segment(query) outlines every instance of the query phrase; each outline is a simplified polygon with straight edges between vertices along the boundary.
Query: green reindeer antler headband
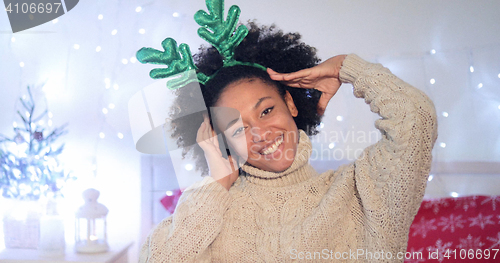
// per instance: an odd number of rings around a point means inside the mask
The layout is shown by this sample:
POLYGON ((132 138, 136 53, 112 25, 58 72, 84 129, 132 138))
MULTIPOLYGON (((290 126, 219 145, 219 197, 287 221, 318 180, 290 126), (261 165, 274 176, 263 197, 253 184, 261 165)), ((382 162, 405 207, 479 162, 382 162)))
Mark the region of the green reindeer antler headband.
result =
MULTIPOLYGON (((242 65, 251 66, 266 70, 264 66, 254 63, 237 61, 234 57, 234 50, 241 42, 248 33, 248 29, 243 24, 236 28, 239 16, 241 11, 239 7, 235 5, 231 6, 228 12, 226 22, 223 18, 224 14, 224 0, 206 0, 206 5, 210 13, 200 10, 195 14, 194 19, 201 27, 198 30, 198 35, 203 39, 213 45, 223 57, 223 67, 242 65)), ((178 46, 175 40, 171 38, 167 38, 162 42, 163 52, 152 48, 141 48, 136 55, 139 62, 144 63, 167 65, 167 68, 157 68, 150 71, 150 76, 154 79, 166 78, 181 73, 180 77, 167 81, 167 87, 172 90, 180 88, 187 84, 196 80, 192 74, 198 69, 194 63, 189 46, 183 43, 178 46)), ((197 80, 204 85, 217 74, 218 71, 212 75, 208 76, 201 72, 196 74, 197 80)))

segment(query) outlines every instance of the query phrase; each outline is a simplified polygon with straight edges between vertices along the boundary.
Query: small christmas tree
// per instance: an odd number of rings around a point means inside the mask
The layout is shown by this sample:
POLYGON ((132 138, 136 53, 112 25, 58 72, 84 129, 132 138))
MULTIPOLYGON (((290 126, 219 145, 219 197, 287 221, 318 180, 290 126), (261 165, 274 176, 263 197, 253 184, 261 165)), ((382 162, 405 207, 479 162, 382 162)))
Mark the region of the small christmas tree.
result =
POLYGON ((20 98, 20 101, 25 111, 25 115, 18 110, 17 112, 23 123, 23 127, 18 127, 14 122, 14 138, 11 139, 4 135, 0 134, 0 191, 5 198, 13 198, 23 200, 37 200, 42 196, 46 196, 48 193, 59 194, 61 189, 67 180, 71 178, 71 175, 63 169, 62 165, 58 162, 58 157, 64 149, 64 143, 56 149, 52 147, 55 140, 67 132, 66 125, 56 128, 50 131, 46 125, 44 119, 48 113, 48 109, 35 118, 35 101, 29 86, 27 87, 29 99, 20 98))

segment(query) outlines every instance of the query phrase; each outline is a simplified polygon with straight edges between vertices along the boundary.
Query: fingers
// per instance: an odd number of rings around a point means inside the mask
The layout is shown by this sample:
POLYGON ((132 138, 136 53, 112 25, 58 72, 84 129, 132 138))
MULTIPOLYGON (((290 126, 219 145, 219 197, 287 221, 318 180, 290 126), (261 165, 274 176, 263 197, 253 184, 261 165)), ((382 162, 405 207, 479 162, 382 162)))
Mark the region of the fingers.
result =
POLYGON ((292 73, 278 73, 273 70, 269 68, 268 72, 270 75, 271 79, 282 82, 288 86, 296 88, 302 88, 311 89, 315 88, 317 80, 311 77, 311 73, 310 69, 303 70, 292 73))
POLYGON ((205 139, 210 139, 212 134, 211 129, 212 131, 209 118, 207 114, 204 114, 204 121, 203 121, 205 129, 204 130, 205 139))
POLYGON ((204 152, 207 159, 212 158, 221 157, 222 153, 219 147, 219 142, 218 137, 212 128, 208 116, 204 115, 204 120, 200 126, 197 133, 196 141, 201 148, 204 152))
POLYGON ((197 143, 203 142, 204 140, 205 126, 205 122, 202 122, 197 132, 197 134, 196 139, 197 143))
POLYGON ((209 130, 210 128, 211 135, 211 139, 213 144, 216 148, 217 149, 219 150, 219 142, 218 137, 213 129, 210 126, 209 130))
POLYGON ((301 78, 304 78, 310 75, 311 71, 311 69, 306 69, 291 73, 279 73, 275 71, 268 67, 267 71, 270 76, 271 79, 278 81, 286 81, 297 80, 301 78))
POLYGON ((303 78, 294 80, 290 81, 286 81, 282 83, 284 83, 288 86, 292 87, 299 88, 311 89, 316 88, 316 82, 308 79, 304 79, 303 78))
POLYGON ((229 154, 228 159, 230 166, 232 172, 233 170, 233 172, 237 170, 238 170, 238 165, 236 161, 236 160, 233 159, 231 155, 230 156, 229 154))
POLYGON ((214 145, 218 147, 218 141, 214 131, 213 130, 210 124, 209 118, 205 113, 204 116, 204 120, 201 124, 197 132, 196 142, 200 145, 203 149, 206 144, 210 144, 214 145))
POLYGON ((205 126, 204 133, 204 138, 207 140, 211 141, 211 129, 210 124, 208 120, 208 117, 206 116, 204 116, 204 128, 205 126))
POLYGON ((204 121, 206 129, 206 138, 208 138, 210 142, 218 148, 219 146, 219 142, 216 134, 210 123, 210 120, 207 114, 204 114, 204 121))

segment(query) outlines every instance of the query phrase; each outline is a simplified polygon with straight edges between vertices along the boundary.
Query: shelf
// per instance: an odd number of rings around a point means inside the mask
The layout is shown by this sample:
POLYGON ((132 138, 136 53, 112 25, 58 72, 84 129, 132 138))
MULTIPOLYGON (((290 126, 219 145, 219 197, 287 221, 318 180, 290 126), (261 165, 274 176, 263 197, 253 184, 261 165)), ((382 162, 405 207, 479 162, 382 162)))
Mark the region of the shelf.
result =
POLYGON ((115 244, 110 244, 109 252, 93 254, 88 254, 76 253, 74 250, 74 245, 67 246, 65 255, 49 257, 51 256, 41 256, 38 250, 34 249, 5 249, 0 252, 0 262, 5 263, 32 263, 36 262, 55 263, 73 262, 88 263, 128 263, 128 251, 134 242, 127 242, 129 243, 115 244))

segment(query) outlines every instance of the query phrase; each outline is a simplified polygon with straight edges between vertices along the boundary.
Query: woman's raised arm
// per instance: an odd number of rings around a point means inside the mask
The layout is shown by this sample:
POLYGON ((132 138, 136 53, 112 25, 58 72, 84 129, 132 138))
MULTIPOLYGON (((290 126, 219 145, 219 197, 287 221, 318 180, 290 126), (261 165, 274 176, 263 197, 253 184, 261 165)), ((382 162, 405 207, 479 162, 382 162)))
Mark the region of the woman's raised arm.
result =
POLYGON ((280 81, 291 87, 310 89, 316 89, 322 92, 322 94, 318 103, 317 108, 319 114, 323 115, 330 100, 336 93, 340 87, 342 83, 339 77, 339 73, 342 66, 343 62, 347 55, 339 55, 329 59, 314 67, 291 73, 279 73, 269 68, 267 70, 272 80, 280 81))
MULTIPOLYGON (((308 88, 314 88, 317 83, 327 83, 328 80, 310 79, 314 76, 330 77, 330 83, 336 83, 335 77, 342 83, 351 83, 354 87, 353 92, 356 97, 363 98, 370 106, 371 111, 382 116, 375 123, 375 127, 380 130, 382 137, 377 143, 366 148, 358 159, 347 170, 353 170, 354 184, 361 209, 364 216, 363 222, 368 232, 366 236, 368 243, 374 245, 373 249, 378 248, 389 249, 393 251, 406 251, 406 243, 400 240, 407 240, 408 230, 417 212, 423 197, 432 159, 431 153, 437 136, 437 119, 433 103, 423 92, 402 81, 381 65, 367 62, 355 55, 348 55, 343 61, 340 70, 336 71, 339 66, 334 66, 329 72, 338 72, 338 76, 333 73, 325 74, 318 74, 322 72, 328 72, 322 69, 329 60, 313 68, 290 74, 274 74, 270 71, 272 79, 285 81, 289 86, 308 88)), ((339 86, 335 85, 321 88, 336 92, 339 86)))

